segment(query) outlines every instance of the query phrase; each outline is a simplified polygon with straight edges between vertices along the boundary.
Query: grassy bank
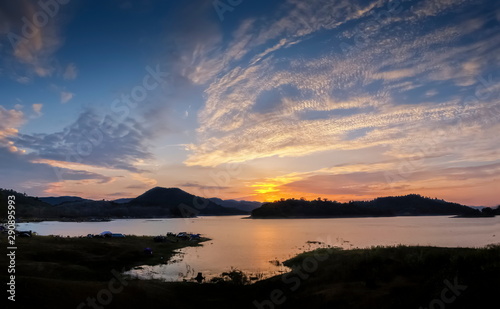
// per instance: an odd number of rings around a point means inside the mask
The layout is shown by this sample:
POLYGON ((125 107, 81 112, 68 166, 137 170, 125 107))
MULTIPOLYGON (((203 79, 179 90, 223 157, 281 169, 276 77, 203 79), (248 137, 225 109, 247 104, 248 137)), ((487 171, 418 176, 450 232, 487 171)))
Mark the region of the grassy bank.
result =
MULTIPOLYGON (((76 308, 82 303, 86 304, 82 308, 89 308, 88 299, 102 297, 107 293, 113 297, 103 308, 244 308, 273 308, 428 308, 431 303, 443 302, 446 308, 490 308, 489 304, 498 304, 497 294, 500 289, 500 246, 479 249, 423 247, 379 247, 368 249, 342 250, 333 248, 317 250, 300 255, 284 263, 295 271, 249 285, 240 285, 225 281, 217 284, 177 283, 167 283, 156 281, 126 280, 120 283, 112 271, 144 264, 155 264, 171 256, 175 249, 190 245, 199 245, 188 241, 175 243, 154 243, 151 237, 135 237, 100 239, 39 237, 18 239, 17 264, 17 300, 15 308, 76 308), (151 247, 154 253, 151 257, 142 252, 144 247, 151 247), (448 285, 455 286, 458 294, 448 291, 443 294, 448 285), (109 294, 111 280, 116 293, 109 294)), ((7 265, 6 255, 2 254, 0 261, 1 265, 7 265)))

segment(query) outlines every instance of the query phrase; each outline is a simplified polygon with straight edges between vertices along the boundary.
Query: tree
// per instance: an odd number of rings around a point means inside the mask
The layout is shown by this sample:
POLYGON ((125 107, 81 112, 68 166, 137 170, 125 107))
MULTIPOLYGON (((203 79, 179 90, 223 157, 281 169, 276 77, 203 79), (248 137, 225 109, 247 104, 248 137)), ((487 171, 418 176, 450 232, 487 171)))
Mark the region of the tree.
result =
POLYGON ((495 214, 495 213, 493 209, 489 207, 486 207, 481 210, 481 212, 482 214, 488 216, 494 216, 495 214))

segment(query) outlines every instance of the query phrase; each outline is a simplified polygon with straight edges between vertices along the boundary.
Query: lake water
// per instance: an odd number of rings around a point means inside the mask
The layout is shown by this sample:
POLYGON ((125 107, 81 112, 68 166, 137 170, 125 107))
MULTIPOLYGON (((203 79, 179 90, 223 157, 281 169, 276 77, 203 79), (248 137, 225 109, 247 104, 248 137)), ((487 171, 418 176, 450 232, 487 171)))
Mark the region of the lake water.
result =
POLYGON ((63 235, 76 236, 99 233, 106 230, 118 233, 141 235, 164 235, 168 232, 184 232, 199 233, 213 240, 203 243, 203 247, 182 248, 170 263, 154 266, 146 266, 141 269, 132 270, 129 274, 142 278, 155 278, 170 281, 195 277, 198 271, 208 278, 229 270, 233 267, 254 275, 266 277, 288 270, 284 267, 272 262, 277 260, 281 262, 301 252, 327 245, 344 247, 345 249, 370 247, 376 245, 425 245, 451 247, 482 247, 489 244, 500 243, 500 217, 488 218, 452 218, 444 216, 410 217, 302 219, 245 219, 241 216, 213 216, 188 219, 140 219, 114 220, 110 222, 57 222, 23 223, 19 224, 19 230, 32 230, 41 235, 63 235), (308 241, 318 241, 322 244, 312 244, 308 241))

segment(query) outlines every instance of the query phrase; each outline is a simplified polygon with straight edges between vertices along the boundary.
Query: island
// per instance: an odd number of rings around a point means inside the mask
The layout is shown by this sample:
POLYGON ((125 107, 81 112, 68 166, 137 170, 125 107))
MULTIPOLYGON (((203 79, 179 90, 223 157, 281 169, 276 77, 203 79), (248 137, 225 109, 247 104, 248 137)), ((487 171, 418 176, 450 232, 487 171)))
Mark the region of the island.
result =
POLYGON ((500 207, 492 208, 486 207, 481 210, 455 203, 448 202, 440 199, 427 197, 422 196, 418 194, 411 194, 403 196, 396 196, 382 197, 369 201, 351 201, 343 203, 319 198, 314 200, 296 199, 283 199, 273 202, 265 203, 260 207, 253 210, 251 214, 251 218, 258 219, 281 218, 315 218, 370 217, 409 216, 422 216, 445 215, 463 217, 492 217, 500 213, 500 207))

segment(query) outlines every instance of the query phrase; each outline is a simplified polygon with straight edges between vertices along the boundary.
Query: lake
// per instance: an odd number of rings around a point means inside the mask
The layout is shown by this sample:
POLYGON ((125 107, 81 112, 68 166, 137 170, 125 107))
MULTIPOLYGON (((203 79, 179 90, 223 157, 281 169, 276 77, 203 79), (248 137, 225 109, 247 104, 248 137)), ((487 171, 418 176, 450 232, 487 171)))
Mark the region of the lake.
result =
POLYGON ((61 222, 49 221, 37 223, 19 223, 19 230, 32 230, 41 235, 51 235, 76 236, 99 233, 106 230, 118 233, 141 235, 163 235, 169 232, 183 232, 200 233, 204 236, 212 239, 201 246, 181 249, 179 253, 170 263, 154 266, 147 266, 129 271, 131 275, 146 279, 153 278, 171 281, 194 277, 198 272, 202 272, 205 277, 210 278, 229 270, 233 267, 255 276, 268 277, 288 270, 275 261, 281 262, 301 252, 328 245, 346 248, 363 248, 378 245, 425 245, 449 247, 482 247, 489 244, 500 242, 500 217, 488 218, 452 218, 444 216, 358 218, 292 219, 245 219, 241 216, 209 216, 188 219, 181 218, 163 219, 126 219, 107 222, 61 222))

